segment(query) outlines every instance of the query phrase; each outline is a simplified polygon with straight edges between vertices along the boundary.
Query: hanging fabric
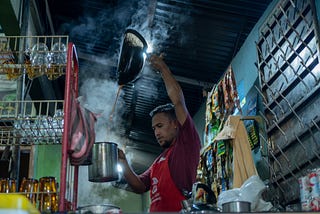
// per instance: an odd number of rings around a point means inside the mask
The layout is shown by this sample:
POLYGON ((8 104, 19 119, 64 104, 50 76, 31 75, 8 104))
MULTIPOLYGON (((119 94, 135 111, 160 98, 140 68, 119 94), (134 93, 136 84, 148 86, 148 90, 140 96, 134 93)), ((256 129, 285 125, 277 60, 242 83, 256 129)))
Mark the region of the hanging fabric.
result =
POLYGON ((239 188, 247 179, 253 175, 257 175, 257 171, 255 166, 251 152, 251 147, 249 142, 247 132, 244 125, 243 121, 241 120, 241 116, 229 116, 221 132, 216 136, 215 140, 226 140, 230 139, 232 141, 233 153, 233 184, 232 188, 239 188))

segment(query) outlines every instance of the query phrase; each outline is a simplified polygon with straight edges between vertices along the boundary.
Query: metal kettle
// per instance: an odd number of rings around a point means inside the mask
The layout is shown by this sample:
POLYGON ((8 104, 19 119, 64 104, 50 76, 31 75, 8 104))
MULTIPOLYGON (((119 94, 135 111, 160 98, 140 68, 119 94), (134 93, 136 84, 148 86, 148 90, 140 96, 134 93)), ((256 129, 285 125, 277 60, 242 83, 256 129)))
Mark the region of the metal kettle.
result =
POLYGON ((215 205, 217 201, 215 196, 212 190, 205 184, 198 182, 194 183, 192 188, 192 192, 183 192, 183 193, 186 198, 186 200, 182 201, 182 206, 183 208, 182 213, 215 213, 220 212, 218 208, 215 205))
POLYGON ((142 35, 135 30, 131 29, 127 29, 125 32, 120 53, 118 64, 117 74, 118 80, 118 85, 123 85, 136 80, 141 72, 144 66, 146 57, 146 51, 148 46, 145 40, 142 35))
POLYGON ((92 164, 88 166, 88 170, 89 180, 91 182, 106 182, 118 180, 119 176, 119 173, 117 169, 118 157, 118 148, 116 143, 110 142, 96 142, 93 147, 92 152, 92 164))

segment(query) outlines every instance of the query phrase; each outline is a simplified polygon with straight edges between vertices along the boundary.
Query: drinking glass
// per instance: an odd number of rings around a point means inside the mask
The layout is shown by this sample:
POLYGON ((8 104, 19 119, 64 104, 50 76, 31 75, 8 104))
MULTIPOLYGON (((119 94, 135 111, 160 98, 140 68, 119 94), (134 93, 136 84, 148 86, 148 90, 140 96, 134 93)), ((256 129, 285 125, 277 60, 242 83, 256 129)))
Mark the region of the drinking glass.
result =
POLYGON ((22 74, 21 70, 18 68, 14 66, 16 66, 14 61, 12 60, 5 62, 5 67, 6 67, 5 69, 7 76, 9 80, 15 80, 19 78, 22 74))
POLYGON ((56 181, 54 177, 49 176, 45 177, 40 178, 39 191, 39 210, 42 212, 50 212, 50 213, 59 211, 58 210, 58 205, 57 188, 56 181))
POLYGON ((25 193, 26 196, 33 205, 36 206, 36 199, 38 188, 38 181, 37 179, 29 178, 23 178, 19 189, 19 192, 21 192, 25 193))
POLYGON ((5 73, 6 75, 9 80, 15 79, 21 75, 20 73, 19 75, 19 70, 15 69, 15 58, 6 40, 0 39, 0 73, 5 73))
POLYGON ((2 178, 0 182, 0 187, 1 185, 0 189, 2 193, 12 193, 16 192, 16 180, 12 178, 2 178))
POLYGON ((61 137, 63 132, 64 117, 64 113, 62 109, 57 109, 53 117, 53 123, 55 131, 59 137, 61 137))
POLYGON ((67 59, 66 50, 67 49, 64 43, 58 42, 54 44, 53 45, 51 48, 49 60, 49 65, 47 71, 47 75, 48 79, 52 80, 57 78, 65 73, 65 68, 67 59))
POLYGON ((33 79, 42 75, 46 72, 48 66, 49 58, 49 51, 47 45, 44 43, 37 43, 32 47, 30 57, 31 65, 31 69, 27 69, 28 78, 31 79, 33 79))

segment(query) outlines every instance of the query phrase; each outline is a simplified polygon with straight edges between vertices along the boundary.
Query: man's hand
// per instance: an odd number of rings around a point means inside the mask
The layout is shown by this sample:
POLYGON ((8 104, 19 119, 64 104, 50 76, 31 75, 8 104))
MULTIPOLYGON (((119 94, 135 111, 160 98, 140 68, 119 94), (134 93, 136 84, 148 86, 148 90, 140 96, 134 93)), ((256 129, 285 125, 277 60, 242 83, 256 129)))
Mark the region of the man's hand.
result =
POLYGON ((161 56, 153 55, 149 56, 149 61, 152 66, 161 73, 161 76, 165 84, 167 93, 172 103, 175 107, 175 110, 177 118, 180 124, 183 125, 187 117, 188 111, 186 107, 183 93, 181 88, 179 84, 171 72, 169 68, 163 59, 163 54, 159 55, 161 56))
POLYGON ((160 56, 155 55, 151 55, 149 58, 149 63, 150 61, 151 66, 159 72, 161 72, 165 69, 168 69, 168 67, 164 61, 163 58, 164 55, 162 54, 160 54, 160 56))
POLYGON ((126 156, 123 151, 124 150, 122 150, 118 148, 118 159, 121 163, 126 162, 127 162, 126 156))
POLYGON ((136 173, 132 170, 127 161, 125 153, 120 149, 118 147, 118 160, 121 164, 123 171, 124 174, 123 174, 126 180, 133 190, 134 192, 138 193, 142 193, 146 191, 146 188, 144 184, 140 179, 136 173))

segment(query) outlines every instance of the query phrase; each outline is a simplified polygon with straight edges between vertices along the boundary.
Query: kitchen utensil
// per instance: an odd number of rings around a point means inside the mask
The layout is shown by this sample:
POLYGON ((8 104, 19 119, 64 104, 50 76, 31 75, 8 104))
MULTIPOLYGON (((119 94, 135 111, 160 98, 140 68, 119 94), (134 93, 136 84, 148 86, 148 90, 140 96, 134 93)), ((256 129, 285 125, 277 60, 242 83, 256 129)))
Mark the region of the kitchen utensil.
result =
POLYGON ((107 204, 102 204, 104 205, 89 205, 77 208, 78 214, 98 214, 96 213, 103 214, 118 214, 122 213, 120 208, 116 206, 107 204))
POLYGON ((205 184, 198 182, 193 184, 192 192, 193 198, 193 204, 200 205, 214 204, 216 203, 216 199, 214 194, 212 190, 205 184))
POLYGON ((233 202, 229 202, 222 204, 222 212, 250 212, 251 210, 251 203, 246 201, 231 201, 233 202))
POLYGON ((105 182, 117 180, 119 176, 117 168, 118 156, 118 148, 116 143, 110 142, 97 142, 93 145, 92 154, 92 164, 88 166, 89 181, 94 182, 105 182))
POLYGON ((184 191, 183 194, 186 198, 186 200, 182 201, 182 205, 183 209, 182 212, 193 213, 215 213, 220 212, 218 208, 216 206, 216 198, 212 190, 207 185, 203 183, 197 182, 198 183, 194 183, 192 188, 192 192, 190 192, 184 191))
POLYGON ((145 55, 147 48, 147 43, 141 34, 136 31, 132 29, 127 29, 124 36, 121 49, 118 65, 117 76, 118 74, 118 85, 122 85, 126 84, 130 82, 134 82, 138 77, 143 68, 145 61, 146 55, 145 55))

